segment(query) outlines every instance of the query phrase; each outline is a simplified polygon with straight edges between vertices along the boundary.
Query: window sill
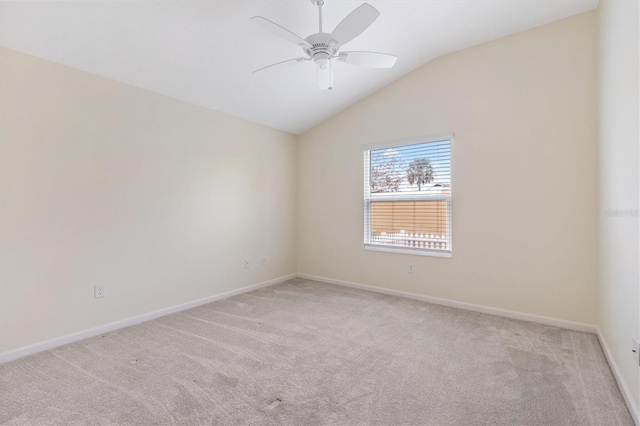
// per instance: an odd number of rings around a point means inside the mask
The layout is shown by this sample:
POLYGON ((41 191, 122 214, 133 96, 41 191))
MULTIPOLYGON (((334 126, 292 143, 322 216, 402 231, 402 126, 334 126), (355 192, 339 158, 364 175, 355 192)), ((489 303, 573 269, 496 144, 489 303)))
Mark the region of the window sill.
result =
POLYGON ((439 251, 423 249, 417 249, 405 247, 396 247, 379 245, 369 244, 364 245, 365 250, 372 251, 388 252, 393 253, 426 256, 446 258, 452 258, 452 252, 443 251, 439 251))

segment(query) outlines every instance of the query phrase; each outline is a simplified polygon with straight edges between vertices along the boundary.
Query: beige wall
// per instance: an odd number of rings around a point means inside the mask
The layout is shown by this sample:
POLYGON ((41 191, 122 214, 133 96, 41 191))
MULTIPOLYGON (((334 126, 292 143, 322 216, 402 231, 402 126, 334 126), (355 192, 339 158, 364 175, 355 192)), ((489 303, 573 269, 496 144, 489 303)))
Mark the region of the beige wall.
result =
POLYGON ((0 52, 0 257, 0 352, 220 293, 295 272, 294 256, 295 136, 2 48, 0 52), (93 284, 106 284, 108 297, 96 301, 93 297, 93 284), (243 258, 250 258, 254 263, 248 271, 244 269, 243 258), (266 256, 268 264, 260 266, 259 257, 266 256))
POLYGON ((636 405, 636 413, 640 403, 640 370, 631 355, 631 336, 640 337, 640 252, 639 248, 640 230, 638 216, 606 216, 606 210, 639 210, 640 173, 639 143, 640 139, 639 118, 640 114, 639 77, 640 73, 639 58, 639 5, 637 1, 601 0, 598 10, 599 38, 599 122, 599 163, 600 169, 599 250, 600 272, 598 300, 599 310, 599 327, 636 405))
POLYGON ((596 323, 597 124, 596 69, 596 15, 591 12, 438 58, 302 135, 298 146, 298 272, 590 324, 596 323), (452 132, 456 133, 452 146, 452 173, 453 255, 451 259, 365 251, 363 247, 363 145, 452 132), (407 264, 415 264, 415 274, 407 274, 407 264))

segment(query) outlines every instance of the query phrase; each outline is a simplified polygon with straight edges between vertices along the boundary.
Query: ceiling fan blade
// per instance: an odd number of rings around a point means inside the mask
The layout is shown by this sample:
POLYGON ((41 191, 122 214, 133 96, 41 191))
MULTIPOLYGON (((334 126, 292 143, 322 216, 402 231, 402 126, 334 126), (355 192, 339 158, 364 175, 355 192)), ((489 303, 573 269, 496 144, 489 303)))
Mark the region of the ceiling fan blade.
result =
POLYGON ((353 51, 348 51, 344 52, 341 52, 338 58, 339 60, 349 64, 360 66, 376 68, 390 68, 395 65, 397 58, 396 56, 388 54, 375 52, 353 51))
POLYGON ((265 18, 259 16, 255 16, 249 19, 253 22, 267 30, 290 42, 300 46, 304 48, 309 48, 313 46, 305 40, 287 29, 265 18))
POLYGON ((317 79, 320 90, 331 90, 333 87, 333 74, 331 61, 329 60, 324 68, 318 66, 317 71, 317 79))
POLYGON ((309 59, 310 58, 300 57, 299 58, 295 58, 287 60, 272 64, 256 70, 252 72, 256 73, 263 70, 279 65, 287 63, 297 62, 301 62, 309 59))
POLYGON ((343 45, 347 43, 359 35, 364 31, 377 19, 380 14, 374 7, 366 3, 364 3, 349 14, 338 24, 331 35, 331 38, 343 45))

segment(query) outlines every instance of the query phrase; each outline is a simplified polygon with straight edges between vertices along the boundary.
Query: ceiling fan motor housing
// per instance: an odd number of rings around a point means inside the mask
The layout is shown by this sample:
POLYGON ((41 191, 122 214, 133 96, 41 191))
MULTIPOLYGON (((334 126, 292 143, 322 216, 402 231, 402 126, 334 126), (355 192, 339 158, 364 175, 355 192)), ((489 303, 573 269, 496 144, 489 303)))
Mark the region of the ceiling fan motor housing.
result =
POLYGON ((325 33, 315 33, 304 39, 312 46, 305 49, 304 50, 314 61, 319 67, 324 68, 331 58, 336 56, 339 48, 339 43, 331 38, 331 34, 325 33))

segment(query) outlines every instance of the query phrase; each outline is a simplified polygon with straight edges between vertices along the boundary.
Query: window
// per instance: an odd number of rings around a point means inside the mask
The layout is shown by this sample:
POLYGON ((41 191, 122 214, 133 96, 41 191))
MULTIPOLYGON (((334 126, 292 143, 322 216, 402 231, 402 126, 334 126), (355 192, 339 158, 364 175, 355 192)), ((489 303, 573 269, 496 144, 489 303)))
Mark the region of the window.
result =
POLYGON ((366 249, 373 250, 450 257, 451 251, 451 135, 418 139, 368 147, 364 150, 364 243, 366 249))

